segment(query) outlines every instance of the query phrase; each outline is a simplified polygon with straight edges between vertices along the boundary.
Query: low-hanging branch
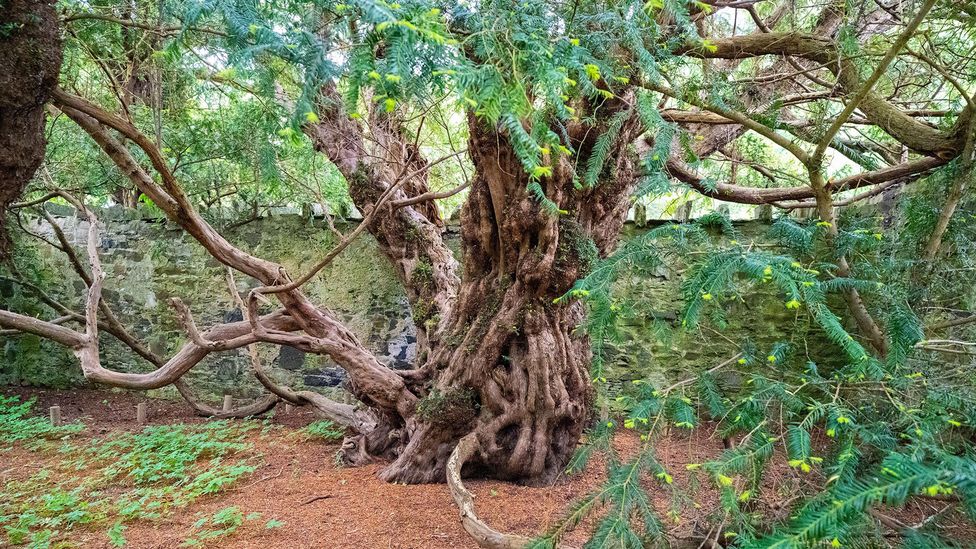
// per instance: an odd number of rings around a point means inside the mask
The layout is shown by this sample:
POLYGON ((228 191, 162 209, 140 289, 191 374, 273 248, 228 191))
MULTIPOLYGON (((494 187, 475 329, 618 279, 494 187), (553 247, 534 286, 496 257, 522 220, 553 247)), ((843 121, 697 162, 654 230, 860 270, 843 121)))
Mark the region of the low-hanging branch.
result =
MULTIPOLYGON (((160 152, 151 141, 129 123, 83 99, 58 89, 53 98, 56 105, 89 134, 139 189, 160 206, 162 210, 200 243, 217 260, 260 281, 266 286, 273 286, 288 278, 282 266, 247 253, 233 245, 209 225, 190 204, 160 152), (105 131, 102 122, 119 131, 145 151, 162 178, 163 186, 156 184, 121 144, 105 131)), ((290 341, 319 353, 327 354, 348 371, 359 391, 364 391, 372 402, 407 416, 412 415, 416 396, 409 391, 401 378, 378 362, 374 356, 359 343, 355 336, 328 311, 314 306, 300 290, 295 289, 277 294, 297 328, 310 334, 309 339, 288 335, 287 331, 269 330, 263 339, 272 342, 290 341)), ((190 360, 165 369, 166 375, 137 381, 116 376, 102 376, 106 383, 134 382, 139 384, 170 383, 197 362, 190 360)), ((258 340, 256 335, 244 329, 230 337, 207 338, 211 341, 232 340, 233 345, 242 346, 258 340)))

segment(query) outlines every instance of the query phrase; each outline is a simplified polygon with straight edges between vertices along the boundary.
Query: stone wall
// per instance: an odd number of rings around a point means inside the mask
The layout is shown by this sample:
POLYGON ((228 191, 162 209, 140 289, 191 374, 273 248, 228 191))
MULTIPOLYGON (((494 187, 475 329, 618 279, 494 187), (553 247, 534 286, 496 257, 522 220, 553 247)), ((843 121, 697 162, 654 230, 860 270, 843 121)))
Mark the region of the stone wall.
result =
MULTIPOLYGON (((177 295, 190 307, 199 327, 242 319, 225 284, 225 270, 180 229, 158 219, 133 219, 108 211, 102 213, 101 256, 107 276, 104 295, 122 319, 160 355, 169 356, 186 340, 167 301, 177 295)), ((607 348, 607 375, 613 383, 646 376, 665 382, 723 361, 747 336, 761 346, 788 336, 795 326, 796 312, 784 309, 780 296, 760 293, 735 305, 727 327, 716 334, 671 329, 681 307, 680 274, 684 266, 671 264, 667 270, 621 280, 619 290, 639 305, 619 323, 619 339, 607 348)), ((361 237, 305 287, 313 300, 334 310, 381 360, 392 368, 407 368, 415 356, 415 334, 405 296, 390 265, 380 253, 374 240, 367 235, 361 237)), ((334 245, 337 239, 321 221, 293 214, 262 219, 224 232, 230 241, 260 256, 280 262, 292 273, 304 273, 334 245)), ((4 350, 0 382, 48 384, 55 380, 82 381, 75 360, 66 350, 29 336, 0 337, 4 350), (36 364, 50 365, 52 373, 38 376, 36 364)), ((260 344, 261 357, 279 379, 298 388, 308 387, 337 395, 345 373, 327 357, 308 355, 296 349, 260 344)), ((243 350, 212 355, 187 378, 199 393, 215 396, 226 392, 245 398, 261 392, 248 371, 248 361, 243 350)), ((59 252, 47 246, 37 246, 37 259, 50 293, 79 310, 86 289, 59 252)), ((129 371, 146 371, 149 366, 107 335, 102 335, 103 362, 110 368, 129 371)), ((82 246, 88 223, 68 214, 56 218, 70 238, 82 246)), ((28 299, 22 289, 8 283, 0 286, 0 306, 16 309, 28 299)), ((766 226, 761 223, 739 223, 743 238, 760 238, 766 226)), ((243 294, 256 283, 238 275, 237 285, 243 294)), ((50 236, 51 228, 40 223, 30 229, 50 236)), ((623 238, 631 237, 643 230, 629 225, 623 238)), ((449 240, 456 248, 458 239, 456 231, 450 231, 449 240)))

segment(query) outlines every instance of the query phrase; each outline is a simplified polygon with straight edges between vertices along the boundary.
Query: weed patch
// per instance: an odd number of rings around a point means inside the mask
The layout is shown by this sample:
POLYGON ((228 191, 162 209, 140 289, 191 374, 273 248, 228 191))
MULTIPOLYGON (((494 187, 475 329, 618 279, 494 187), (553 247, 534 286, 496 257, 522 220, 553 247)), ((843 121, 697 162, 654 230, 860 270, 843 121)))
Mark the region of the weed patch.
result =
MULTIPOLYGON (((256 421, 217 421, 203 424, 152 426, 135 433, 116 434, 109 438, 75 442, 66 436, 81 430, 81 425, 52 426, 45 419, 27 417, 32 403, 4 397, 0 401, 0 433, 12 441, 33 441, 59 437, 63 440, 57 452, 63 459, 23 480, 10 481, 0 488, 0 525, 9 544, 28 544, 32 547, 72 546, 68 541, 70 532, 78 528, 103 528, 111 545, 124 546, 124 523, 137 519, 158 519, 172 509, 185 506, 201 497, 222 491, 253 471, 260 456, 252 453, 252 444, 246 440, 249 435, 262 436, 261 423, 256 421)), ((209 531, 229 534, 235 527, 232 512, 214 518, 209 531)), ((205 540, 210 535, 200 530, 192 539, 205 540)))
POLYGON ((78 433, 84 429, 84 425, 80 423, 73 423, 57 426, 52 425, 47 418, 29 415, 34 404, 33 400, 20 402, 18 398, 0 395, 0 440, 7 444, 23 441, 34 442, 38 441, 58 439, 78 433))
POLYGON ((301 431, 305 436, 306 440, 322 440, 330 442, 339 441, 344 438, 345 432, 343 428, 328 420, 322 420, 311 423, 301 431))

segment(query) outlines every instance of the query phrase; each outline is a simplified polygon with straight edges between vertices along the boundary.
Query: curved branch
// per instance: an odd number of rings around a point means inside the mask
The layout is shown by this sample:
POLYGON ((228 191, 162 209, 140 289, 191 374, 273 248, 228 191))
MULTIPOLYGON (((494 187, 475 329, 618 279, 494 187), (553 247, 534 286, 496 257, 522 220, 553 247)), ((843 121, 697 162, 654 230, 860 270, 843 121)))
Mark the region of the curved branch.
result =
MULTIPOLYGON (((879 195, 892 186, 904 183, 900 180, 896 179, 878 185, 871 189, 850 197, 832 202, 834 207, 845 206, 879 195)), ((773 205, 779 208, 787 210, 816 208, 817 205, 815 200, 809 200, 800 202, 786 203, 774 202, 773 205)))
POLYGON ((406 199, 399 200, 392 203, 392 208, 399 208, 421 203, 422 202, 447 198, 455 195, 466 189, 470 186, 470 181, 447 191, 439 192, 432 191, 406 199))
MULTIPOLYGON (((162 387, 174 382, 212 352, 210 348, 200 346, 192 342, 187 344, 175 355, 155 371, 147 373, 125 373, 108 370, 102 368, 85 374, 88 379, 95 382, 133 389, 153 389, 162 387)), ((202 336, 208 340, 229 340, 234 342, 235 347, 228 346, 223 350, 229 350, 259 341, 251 332, 249 323, 243 321, 219 325, 203 333, 202 336)), ((266 316, 262 321, 265 325, 274 325, 279 329, 301 329, 293 318, 280 311, 266 316)))
MULTIPOLYGON (((851 60, 840 55, 835 44, 828 38, 792 32, 750 34, 711 40, 709 49, 698 46, 679 48, 676 53, 705 58, 730 59, 741 59, 769 55, 802 57, 821 64, 834 74, 841 89, 849 93, 864 89, 856 67, 851 60)), ((945 133, 913 118, 874 92, 868 90, 857 106, 871 122, 881 128, 898 141, 918 152, 946 159, 954 158, 961 151, 963 143, 963 131, 973 112, 968 106, 960 113, 955 126, 945 133)))
MULTIPOLYGON (((258 415, 268 411, 276 405, 279 399, 271 394, 263 396, 250 404, 227 411, 208 406, 195 396, 189 385, 180 377, 173 382, 180 394, 197 413, 204 416, 224 418, 240 418, 258 415)), ((100 300, 99 309, 106 320, 98 322, 98 327, 114 337, 158 369, 166 362, 140 341, 132 336, 104 300, 100 300)), ((42 207, 41 212, 55 234, 60 244, 59 250, 66 254, 72 267, 87 286, 91 285, 92 279, 78 259, 65 234, 54 218, 42 207)), ((40 299, 56 310, 69 313, 65 316, 50 322, 58 325, 65 320, 84 320, 84 316, 71 310, 47 296, 41 289, 32 284, 19 280, 15 282, 25 285, 38 295, 40 299)), ((63 197, 77 207, 82 207, 78 200, 61 191, 53 191, 42 198, 25 204, 30 205, 40 204, 54 197, 63 197)))
POLYGON ((263 414, 273 409, 280 400, 277 395, 270 393, 258 398, 250 404, 225 411, 208 405, 197 397, 189 386, 185 379, 179 377, 173 384, 184 399, 195 410, 198 415, 223 419, 252 417, 263 414))

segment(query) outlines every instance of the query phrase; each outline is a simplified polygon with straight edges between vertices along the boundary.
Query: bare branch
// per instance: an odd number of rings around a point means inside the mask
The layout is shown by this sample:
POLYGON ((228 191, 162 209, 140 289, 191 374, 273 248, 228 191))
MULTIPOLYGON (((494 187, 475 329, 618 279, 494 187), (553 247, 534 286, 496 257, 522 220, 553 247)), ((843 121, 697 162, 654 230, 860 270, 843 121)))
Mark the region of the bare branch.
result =
POLYGON ((197 397, 190 387, 185 378, 178 378, 173 384, 184 399, 195 411, 199 415, 206 417, 212 417, 220 419, 242 418, 260 415, 272 410, 280 400, 276 394, 268 393, 256 399, 247 405, 227 410, 210 406, 197 397))
MULTIPOLYGON (((290 280, 282 265, 253 256, 234 246, 208 224, 191 206, 156 145, 128 122, 79 97, 57 90, 53 97, 55 104, 89 134, 139 189, 156 202, 165 213, 199 242, 217 260, 258 280, 266 286, 277 286, 290 280), (163 186, 157 186, 125 148, 100 125, 105 124, 121 133, 143 149, 162 178, 163 186)), ((276 294, 291 316, 309 336, 314 352, 326 353, 349 373, 358 391, 379 407, 396 411, 406 417, 413 415, 416 396, 409 391, 401 378, 385 367, 329 312, 314 306, 298 288, 276 294)), ((105 378, 115 382, 155 383, 162 381, 171 382, 191 366, 178 361, 173 367, 160 372, 158 378, 122 381, 116 374, 105 378)), ((256 342, 256 336, 243 331, 230 338, 205 338, 209 343, 231 338, 233 347, 256 342)), ((288 333, 277 334, 269 329, 269 335, 288 340, 288 333)))
POLYGON ((809 154, 794 142, 779 134, 773 128, 752 119, 742 113, 706 103, 695 97, 679 94, 670 88, 662 84, 648 82, 643 84, 645 88, 679 100, 733 121, 761 135, 795 156, 801 163, 806 164, 809 159, 809 154))
POLYGON ((69 328, 60 326, 61 322, 45 321, 32 317, 0 309, 0 326, 12 330, 34 334, 49 339, 73 349, 82 348, 87 342, 85 336, 69 328))
MULTIPOLYGON (((706 185, 704 178, 694 174, 688 166, 671 158, 667 165, 667 171, 674 178, 689 185, 702 195, 729 202, 758 205, 813 198, 814 192, 809 186, 780 188, 756 188, 720 183, 711 188, 706 185)), ((916 177, 931 171, 946 164, 948 160, 932 157, 927 157, 847 177, 828 181, 827 188, 834 192, 839 192, 884 183, 898 179, 916 177)))
POLYGON ((437 192, 432 191, 410 198, 397 201, 391 204, 393 208, 399 208, 428 201, 447 198, 453 196, 470 187, 470 181, 447 191, 437 192))

